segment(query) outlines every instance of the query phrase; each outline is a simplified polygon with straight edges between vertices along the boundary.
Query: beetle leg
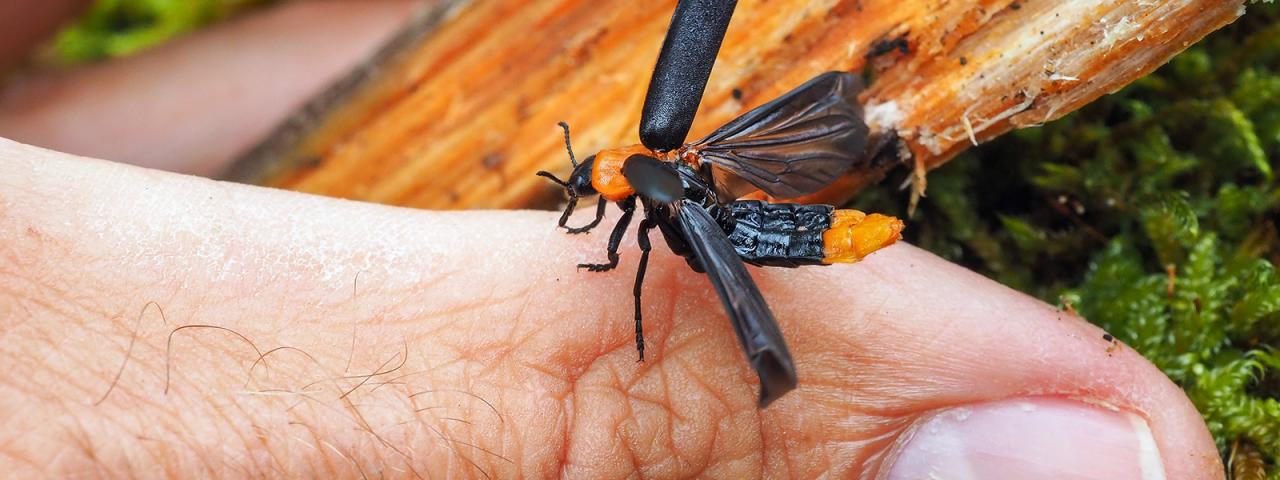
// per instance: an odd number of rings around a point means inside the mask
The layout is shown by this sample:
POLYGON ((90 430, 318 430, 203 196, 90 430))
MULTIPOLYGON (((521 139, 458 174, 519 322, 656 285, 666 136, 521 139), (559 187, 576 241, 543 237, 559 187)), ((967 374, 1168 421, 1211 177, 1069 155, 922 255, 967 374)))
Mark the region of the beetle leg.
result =
POLYGON ((633 289, 635 316, 635 331, 636 345, 639 355, 639 361, 644 361, 644 343, 642 325, 642 312, 641 297, 642 287, 649 257, 651 246, 648 235, 650 230, 657 224, 647 217, 639 225, 637 241, 642 252, 633 289))
POLYGON ((634 197, 632 197, 619 203, 619 207, 623 209, 623 213, 611 234, 607 249, 608 262, 601 264, 579 264, 577 268, 585 268, 593 272, 601 272, 611 270, 617 267, 619 260, 618 251, 622 238, 630 223, 635 210, 635 202, 634 197))
POLYGON ((571 197, 568 202, 566 207, 558 221, 558 227, 569 229, 572 232, 572 228, 566 226, 566 224, 569 218, 575 209, 577 201, 577 197, 571 197))
POLYGON ((597 225, 603 216, 605 200, 601 196, 597 210, 597 217, 592 223, 584 227, 578 228, 568 227, 567 222, 569 218, 574 211, 579 197, 575 195, 566 182, 545 171, 538 171, 536 175, 546 178, 561 186, 569 194, 569 200, 558 222, 559 227, 567 229, 570 234, 582 233, 589 230, 597 225))
POLYGON ((604 216, 607 203, 604 197, 599 197, 596 210, 596 215, 593 221, 586 225, 581 227, 567 227, 565 223, 567 216, 562 216, 560 226, 565 227, 568 234, 578 234, 588 232, 597 226, 602 220, 604 216))

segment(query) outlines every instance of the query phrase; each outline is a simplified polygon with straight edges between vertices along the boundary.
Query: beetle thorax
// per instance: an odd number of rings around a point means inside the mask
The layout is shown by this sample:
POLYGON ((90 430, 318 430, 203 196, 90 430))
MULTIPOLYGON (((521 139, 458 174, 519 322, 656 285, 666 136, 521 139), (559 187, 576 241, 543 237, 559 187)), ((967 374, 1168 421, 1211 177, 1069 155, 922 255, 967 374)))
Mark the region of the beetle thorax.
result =
POLYGON ((627 158, 633 155, 642 155, 655 156, 652 151, 642 145, 637 144, 629 146, 603 150, 596 154, 594 166, 592 172, 592 185, 599 194, 609 201, 620 201, 634 194, 635 192, 622 173, 622 168, 627 158))

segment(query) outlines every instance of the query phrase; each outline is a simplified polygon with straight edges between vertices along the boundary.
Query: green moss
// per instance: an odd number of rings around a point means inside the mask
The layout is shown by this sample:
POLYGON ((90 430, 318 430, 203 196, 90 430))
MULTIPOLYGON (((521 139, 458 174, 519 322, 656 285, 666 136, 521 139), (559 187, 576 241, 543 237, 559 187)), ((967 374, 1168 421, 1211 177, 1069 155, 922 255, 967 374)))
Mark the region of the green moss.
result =
MULTIPOLYGON (((1272 478, 1280 478, 1280 356, 1274 350, 1280 340, 1280 279, 1273 264, 1280 255, 1276 223, 1280 218, 1280 191, 1273 176, 1280 153, 1280 4, 1252 4, 1244 17, 1191 48, 1151 75, 1064 118, 1041 127, 1020 130, 964 154, 929 175, 929 189, 906 233, 908 240, 1019 289, 1074 308, 1146 356, 1185 390, 1204 416, 1225 457, 1233 445, 1246 444, 1262 454, 1272 478)), ((893 187, 907 172, 896 172, 894 177, 859 197, 856 207, 905 215, 908 194, 893 187)))
POLYGON ((130 54, 152 46, 216 20, 222 19, 245 7, 265 3, 271 0, 97 0, 86 14, 75 23, 59 33, 54 42, 54 48, 61 60, 68 63, 76 63, 130 54))

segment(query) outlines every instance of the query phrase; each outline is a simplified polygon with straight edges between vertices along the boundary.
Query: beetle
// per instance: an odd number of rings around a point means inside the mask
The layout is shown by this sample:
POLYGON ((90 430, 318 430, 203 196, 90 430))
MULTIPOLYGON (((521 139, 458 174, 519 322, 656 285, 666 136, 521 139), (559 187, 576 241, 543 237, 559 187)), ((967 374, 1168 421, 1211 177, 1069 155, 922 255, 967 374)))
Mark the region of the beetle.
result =
POLYGON ((605 150, 578 163, 572 149, 568 124, 561 123, 573 171, 565 181, 544 170, 537 173, 563 187, 570 199, 558 225, 575 234, 590 231, 601 222, 607 202, 615 202, 623 212, 609 237, 606 262, 577 265, 594 272, 610 271, 619 264, 618 248, 638 206, 644 213, 637 236, 641 254, 634 289, 637 350, 643 360, 641 292, 651 246, 648 234, 657 227, 673 252, 684 257, 693 270, 707 274, 723 302, 749 360, 761 380, 761 409, 797 385, 793 363, 773 316, 745 268, 744 262, 765 266, 794 266, 853 262, 897 240, 904 225, 896 218, 827 206, 736 200, 738 179, 776 196, 806 195, 821 188, 864 158, 866 127, 854 100, 857 78, 847 73, 827 72, 779 98, 746 113, 700 141, 663 152, 640 145, 605 150), (596 218, 582 227, 568 227, 567 220, 578 198, 599 195, 596 218))
POLYGON ((684 257, 691 268, 708 276, 727 312, 742 347, 761 384, 758 406, 762 409, 797 386, 794 363, 773 315, 744 264, 787 267, 852 262, 899 239, 903 224, 896 218, 821 205, 804 205, 735 199, 756 188, 774 197, 789 198, 816 192, 867 158, 868 130, 856 97, 862 86, 856 76, 843 72, 825 72, 776 99, 747 112, 699 141, 684 144, 735 2, 692 0, 679 2, 653 74, 643 110, 640 132, 641 144, 604 150, 578 163, 573 151, 568 124, 560 122, 572 171, 565 181, 544 170, 537 173, 562 187, 570 199, 557 225, 573 235, 587 232, 600 225, 608 202, 615 202, 623 212, 609 237, 606 263, 583 263, 577 266, 598 273, 618 267, 618 249, 638 207, 644 213, 636 234, 641 253, 634 286, 636 348, 644 360, 641 293, 651 247, 649 233, 657 227, 673 252, 684 257), (595 219, 579 228, 566 225, 579 198, 598 195, 595 219))

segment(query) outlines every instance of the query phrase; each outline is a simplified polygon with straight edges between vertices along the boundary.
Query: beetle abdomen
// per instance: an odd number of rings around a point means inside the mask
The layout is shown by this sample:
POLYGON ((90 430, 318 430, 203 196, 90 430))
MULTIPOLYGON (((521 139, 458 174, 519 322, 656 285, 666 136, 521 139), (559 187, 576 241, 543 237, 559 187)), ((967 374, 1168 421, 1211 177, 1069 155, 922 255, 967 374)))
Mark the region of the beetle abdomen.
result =
POLYGON ((828 205, 812 205, 785 203, 772 203, 756 200, 735 201, 720 207, 719 218, 738 254, 745 261, 756 265, 792 267, 806 265, 856 262, 868 254, 899 240, 903 224, 897 218, 876 214, 868 215, 856 210, 838 209, 828 205))
POLYGON ((793 266, 822 263, 825 258, 823 232, 830 227, 834 208, 827 205, 810 205, 783 203, 772 203, 756 200, 746 200, 724 204, 723 222, 731 242, 743 260, 756 265, 783 266, 793 266))

